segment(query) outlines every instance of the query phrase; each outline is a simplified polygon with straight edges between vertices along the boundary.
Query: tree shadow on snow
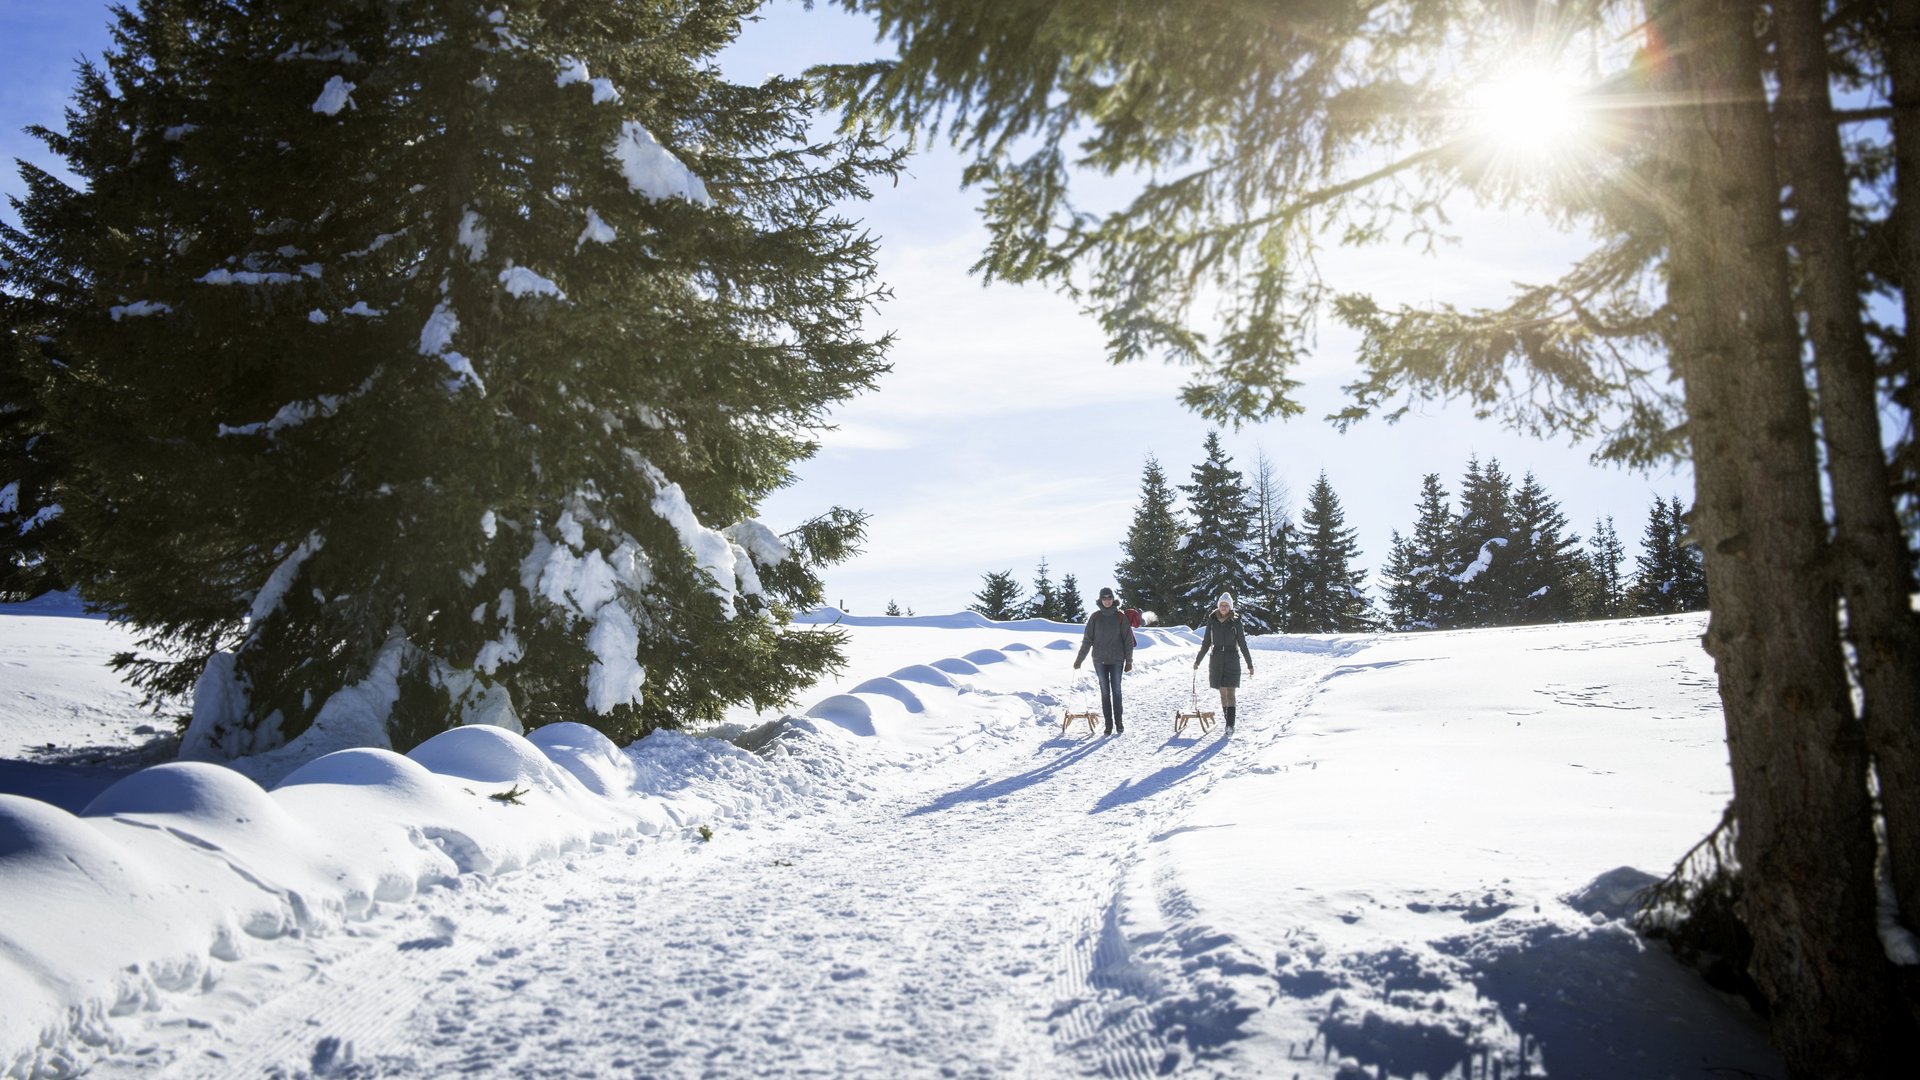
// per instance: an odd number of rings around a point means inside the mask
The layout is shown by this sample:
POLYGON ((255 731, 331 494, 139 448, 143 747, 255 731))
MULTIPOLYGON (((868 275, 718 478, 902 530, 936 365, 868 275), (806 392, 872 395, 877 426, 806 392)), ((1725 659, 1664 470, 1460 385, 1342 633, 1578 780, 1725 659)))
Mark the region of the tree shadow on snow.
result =
MULTIPOLYGON (((1283 976, 1281 991, 1295 998, 1313 997, 1339 986, 1320 1028, 1320 1057, 1354 1057, 1372 1077, 1479 1077, 1546 1075, 1558 1080, 1618 1080, 1623 1077, 1692 1075, 1769 1080, 1786 1076, 1784 1066, 1767 1042, 1764 1023, 1739 1001, 1713 991, 1659 946, 1641 941, 1619 924, 1572 931, 1547 923, 1503 927, 1435 942, 1435 949, 1463 963, 1467 979, 1504 1022, 1512 1045, 1488 1046, 1437 1016, 1419 1016, 1418 1010, 1381 1008, 1364 993, 1346 1002, 1341 998, 1359 988, 1341 974, 1293 986, 1283 976)), ((1389 971, 1382 986, 1390 998, 1437 988, 1421 984, 1417 962, 1396 977, 1389 971)), ((1380 977, 1378 962, 1363 965, 1380 977)))
MULTIPOLYGON (((941 796, 930 803, 911 811, 908 816, 915 816, 947 810, 964 803, 989 801, 1006 796, 1044 781, 1066 768, 1092 755, 1108 744, 1106 739, 1087 739, 1076 743, 1066 752, 1022 773, 994 780, 980 780, 941 796)), ((1061 744, 1067 740, 1055 739, 1041 745, 1041 750, 1061 744)))
POLYGON ((29 749, 22 758, 0 759, 0 793, 37 799, 78 815, 102 791, 142 768, 175 758, 178 746, 178 737, 168 734, 136 746, 40 747, 29 749))
POLYGON ((1188 778, 1203 764, 1223 749, 1227 741, 1223 738, 1214 741, 1198 752, 1190 755, 1171 765, 1162 768, 1137 781, 1123 780, 1120 785, 1099 800, 1089 813, 1098 813, 1157 794, 1188 778))

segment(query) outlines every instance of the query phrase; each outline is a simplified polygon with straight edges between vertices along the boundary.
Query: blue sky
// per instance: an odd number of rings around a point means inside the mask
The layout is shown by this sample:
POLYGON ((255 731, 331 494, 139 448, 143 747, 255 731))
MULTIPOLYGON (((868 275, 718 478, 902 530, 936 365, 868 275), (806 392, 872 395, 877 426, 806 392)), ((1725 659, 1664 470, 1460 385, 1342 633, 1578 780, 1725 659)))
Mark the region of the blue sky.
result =
MULTIPOLYGON (((1177 403, 1187 373, 1154 361, 1111 366, 1096 325, 1065 299, 1037 287, 983 286, 966 272, 985 244, 976 194, 959 190, 960 159, 938 147, 914 157, 906 176, 851 212, 882 238, 881 271, 896 295, 872 326, 897 333, 892 371, 874 391, 841 407, 817 457, 800 465, 801 482, 769 499, 761 516, 784 529, 836 503, 870 512, 867 553, 826 573, 830 601, 875 614, 892 598, 925 614, 966 605, 985 571, 1012 569, 1024 583, 1044 555, 1056 577, 1074 572, 1088 595, 1111 581, 1148 453, 1157 457, 1175 483, 1185 482, 1209 427, 1177 403)), ((1421 475, 1437 470, 1451 491, 1470 454, 1497 459, 1512 476, 1533 470, 1584 536, 1595 516, 1611 515, 1632 556, 1653 497, 1692 492, 1685 468, 1648 475, 1588 464, 1590 448, 1534 441, 1474 418, 1466 407, 1431 407, 1392 425, 1369 420, 1341 435, 1319 419, 1344 404, 1340 387, 1354 377, 1354 338, 1324 323, 1312 358, 1298 370, 1306 416, 1222 433, 1235 464, 1250 471, 1257 449, 1274 461, 1296 504, 1324 468, 1371 567, 1384 561, 1392 528, 1408 529, 1421 475)), ((1579 251, 1580 242, 1533 220, 1468 207, 1455 217, 1463 243, 1432 257, 1392 246, 1332 255, 1329 268, 1391 300, 1495 304, 1515 281, 1540 281, 1558 273, 1579 251)), ((0 0, 0 154, 52 166, 45 152, 19 130, 30 123, 59 127, 76 57, 99 55, 108 42, 106 4, 71 0, 0 0)), ((738 79, 799 70, 813 63, 877 55, 870 25, 839 12, 778 0, 723 60, 738 79)), ((9 197, 21 192, 19 177, 8 167, 0 184, 9 197)))

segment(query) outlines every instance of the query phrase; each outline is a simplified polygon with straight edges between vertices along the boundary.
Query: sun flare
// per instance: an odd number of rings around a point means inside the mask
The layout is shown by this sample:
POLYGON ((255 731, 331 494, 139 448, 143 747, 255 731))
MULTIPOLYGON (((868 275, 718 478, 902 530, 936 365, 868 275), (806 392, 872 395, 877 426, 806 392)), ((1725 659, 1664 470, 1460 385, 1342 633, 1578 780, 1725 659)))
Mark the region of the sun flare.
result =
POLYGON ((1588 121, 1580 101, 1580 85, 1570 77, 1547 67, 1518 66, 1480 83, 1468 94, 1467 104, 1469 130, 1488 142, 1503 156, 1544 159, 1561 151, 1582 134, 1588 121))

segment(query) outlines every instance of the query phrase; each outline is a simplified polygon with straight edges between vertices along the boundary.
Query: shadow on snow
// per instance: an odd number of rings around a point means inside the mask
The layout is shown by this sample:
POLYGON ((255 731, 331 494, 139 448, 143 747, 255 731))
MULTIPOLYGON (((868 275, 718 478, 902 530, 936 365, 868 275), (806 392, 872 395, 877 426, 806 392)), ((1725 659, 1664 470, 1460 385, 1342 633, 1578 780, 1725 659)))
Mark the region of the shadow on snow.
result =
MULTIPOLYGON (((977 781, 941 796, 928 804, 910 811, 908 816, 915 816, 947 810, 964 803, 989 801, 1009 795, 1044 781, 1107 746, 1107 739, 1084 739, 1074 744, 1070 750, 1027 771, 1003 778, 977 781)), ((1055 738, 1042 745, 1041 750, 1067 741, 1055 738)))

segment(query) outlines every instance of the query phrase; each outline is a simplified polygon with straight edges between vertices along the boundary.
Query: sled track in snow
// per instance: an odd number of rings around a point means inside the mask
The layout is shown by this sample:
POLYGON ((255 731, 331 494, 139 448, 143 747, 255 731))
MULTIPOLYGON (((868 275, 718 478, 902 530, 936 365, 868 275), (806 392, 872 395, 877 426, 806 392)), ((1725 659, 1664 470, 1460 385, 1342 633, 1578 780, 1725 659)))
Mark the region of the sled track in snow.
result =
MULTIPOLYGON (((1090 1074, 1125 1080, 1137 1080, 1181 1070, 1205 1059, 1226 1034, 1207 1024, 1205 1013, 1225 1011, 1219 986, 1199 986, 1193 976, 1212 964, 1192 962, 1193 944, 1154 933, 1132 942, 1123 924, 1123 908, 1132 903, 1159 905, 1164 902, 1148 880, 1126 886, 1139 868, 1141 844, 1177 826, 1197 800, 1222 778, 1240 773, 1257 750, 1286 735, 1287 718, 1317 687, 1300 671, 1289 671, 1283 654, 1262 653, 1269 670, 1281 668, 1281 678, 1264 677, 1250 695, 1236 733, 1220 746, 1227 747, 1192 771, 1190 783, 1177 774, 1151 812, 1151 827, 1132 846, 1100 900, 1089 903, 1063 957, 1062 980, 1085 996, 1083 1002, 1062 1016, 1056 1028, 1061 1052, 1077 1058, 1090 1074)), ((1129 733, 1142 733, 1161 750, 1177 745, 1170 735, 1172 713, 1189 707, 1189 668, 1170 664, 1175 670, 1129 698, 1128 712, 1137 718, 1129 733)), ((1222 736, 1218 728, 1196 740, 1180 739, 1188 754, 1200 754, 1222 736)), ((1147 913, 1150 922, 1160 923, 1168 912, 1147 913)), ((1165 774, 1174 766, 1164 766, 1149 776, 1165 774)))

